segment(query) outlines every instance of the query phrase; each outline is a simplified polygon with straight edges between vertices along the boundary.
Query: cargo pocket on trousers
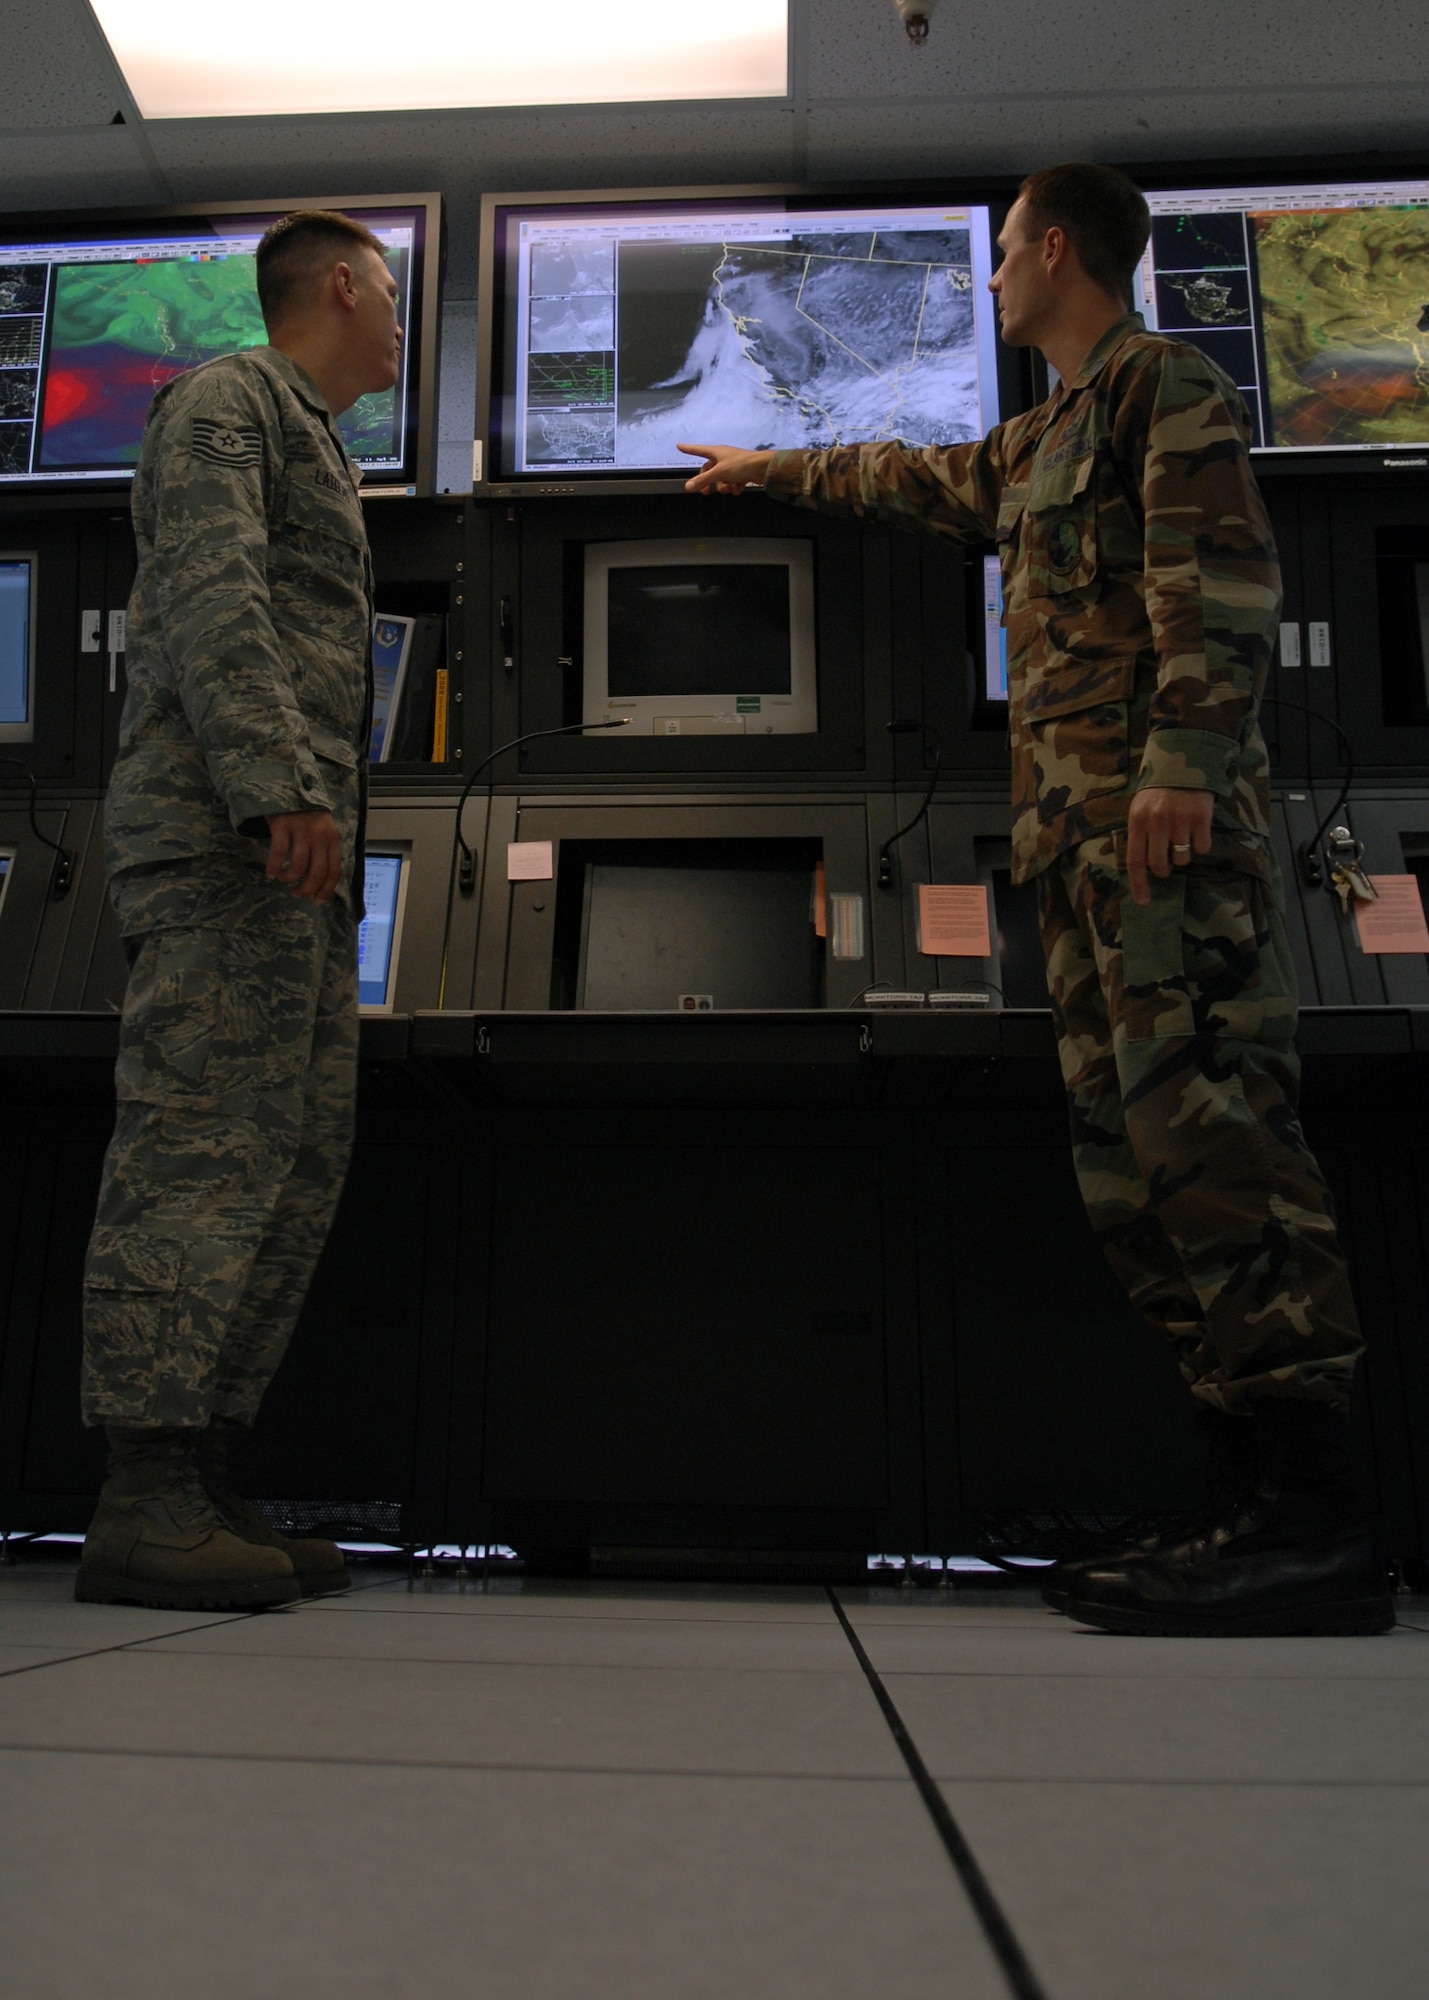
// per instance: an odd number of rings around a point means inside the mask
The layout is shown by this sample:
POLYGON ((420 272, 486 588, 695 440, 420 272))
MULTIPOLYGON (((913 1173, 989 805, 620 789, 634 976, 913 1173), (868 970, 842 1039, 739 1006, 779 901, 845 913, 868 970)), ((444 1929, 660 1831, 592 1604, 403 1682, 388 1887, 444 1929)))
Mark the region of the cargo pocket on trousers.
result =
POLYGON ((184 1267, 185 1249, 179 1241, 147 1236, 136 1230, 97 1227, 91 1240, 84 1275, 84 1320, 87 1390, 102 1394, 107 1382, 132 1388, 148 1370, 156 1367, 172 1314, 184 1267))
POLYGON ((1187 1036, 1195 1031, 1183 936, 1187 871, 1178 869, 1167 878, 1150 877, 1151 903, 1145 906, 1135 903, 1125 876, 1121 880, 1120 909, 1122 935, 1120 1024, 1126 1039, 1133 1042, 1187 1036))

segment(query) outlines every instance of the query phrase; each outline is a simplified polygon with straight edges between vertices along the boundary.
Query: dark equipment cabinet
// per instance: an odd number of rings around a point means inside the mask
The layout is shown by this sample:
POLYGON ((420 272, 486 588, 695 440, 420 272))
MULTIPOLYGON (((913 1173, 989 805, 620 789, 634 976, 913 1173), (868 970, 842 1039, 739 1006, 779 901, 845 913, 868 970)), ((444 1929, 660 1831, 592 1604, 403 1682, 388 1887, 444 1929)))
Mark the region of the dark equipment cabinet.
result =
MULTIPOLYGON (((504 1541, 539 1560, 542 1551, 721 1552, 728 1568, 764 1560, 850 1561, 877 1550, 1048 1552, 1110 1523, 1168 1513, 1194 1496, 1199 1468, 1187 1403, 1171 1361, 1120 1297, 1084 1227, 1067 1155, 1049 1019, 1044 1010, 971 1017, 845 1011, 762 1015, 430 1014, 365 1023, 359 1146, 335 1231, 244 1470, 253 1493, 369 1539, 504 1541)), ((82 1527, 98 1476, 97 1442, 77 1422, 80 1275, 109 1115, 112 1019, 0 1016, 0 1302, 0 1518, 7 1529, 82 1527)), ((1429 1078, 1429 1008, 1313 1009, 1304 1021, 1306 1130, 1334 1183, 1371 1347, 1355 1412, 1366 1477, 1390 1551, 1421 1559, 1429 1532, 1429 1158, 1416 1108, 1429 1078)))

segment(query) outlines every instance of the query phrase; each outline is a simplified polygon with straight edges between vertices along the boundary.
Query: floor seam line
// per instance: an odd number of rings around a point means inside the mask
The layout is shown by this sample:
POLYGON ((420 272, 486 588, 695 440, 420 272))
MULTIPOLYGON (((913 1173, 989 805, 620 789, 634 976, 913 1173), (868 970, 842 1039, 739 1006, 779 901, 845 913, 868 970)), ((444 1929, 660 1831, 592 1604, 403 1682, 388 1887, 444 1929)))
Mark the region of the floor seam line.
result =
POLYGON ((466 1774, 512 1774, 784 1783, 816 1783, 902 1786, 905 1780, 899 1772, 855 1773, 706 1767, 674 1768, 454 1760, 450 1758, 372 1757, 101 1745, 0 1741, 0 1755, 46 1755, 70 1757, 115 1757, 141 1760, 387 1770, 444 1771, 466 1774))
POLYGON ((998 1965, 1016 2000, 1049 2000, 1041 1984, 947 1802, 929 1770, 832 1586, 826 1586, 830 1603, 861 1668, 977 1918, 998 1965))

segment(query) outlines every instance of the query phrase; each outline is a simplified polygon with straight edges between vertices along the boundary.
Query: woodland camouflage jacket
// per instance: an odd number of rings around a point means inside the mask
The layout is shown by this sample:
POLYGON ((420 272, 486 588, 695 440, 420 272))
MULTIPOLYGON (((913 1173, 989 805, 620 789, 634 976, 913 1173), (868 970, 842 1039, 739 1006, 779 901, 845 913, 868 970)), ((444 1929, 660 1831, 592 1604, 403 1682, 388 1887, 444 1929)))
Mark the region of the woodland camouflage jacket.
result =
POLYGON ((1039 407, 996 428, 980 443, 948 448, 882 444, 775 453, 764 487, 770 495, 829 512, 857 514, 966 539, 996 539, 1001 552, 1009 669, 1015 875, 1024 880, 1084 838, 1125 827, 1131 796, 1143 785, 1207 788, 1216 795, 1212 856, 1266 880, 1271 876, 1267 756, 1256 717, 1279 618, 1280 579, 1272 532, 1247 459, 1247 414, 1230 380, 1194 347, 1147 332, 1138 314, 1113 324, 1071 378, 1039 407))
POLYGON ((128 612, 125 704, 105 815, 108 872, 224 854, 268 836, 267 815, 327 807, 338 821, 346 866, 341 892, 360 905, 359 855, 365 794, 372 575, 357 481, 322 395, 306 373, 284 354, 266 346, 221 358, 180 376, 159 392, 151 407, 131 504, 140 562, 128 612))

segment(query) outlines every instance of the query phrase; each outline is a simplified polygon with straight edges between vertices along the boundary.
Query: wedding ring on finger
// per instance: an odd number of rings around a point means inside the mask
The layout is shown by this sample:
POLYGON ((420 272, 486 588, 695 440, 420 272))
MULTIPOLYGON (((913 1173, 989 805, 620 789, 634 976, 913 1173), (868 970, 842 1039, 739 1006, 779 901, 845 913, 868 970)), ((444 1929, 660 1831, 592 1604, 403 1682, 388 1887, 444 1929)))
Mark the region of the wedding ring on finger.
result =
POLYGON ((1171 852, 1176 855, 1190 856, 1192 849, 1192 843, 1171 843, 1171 852))

